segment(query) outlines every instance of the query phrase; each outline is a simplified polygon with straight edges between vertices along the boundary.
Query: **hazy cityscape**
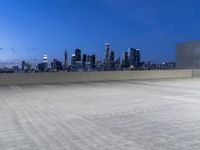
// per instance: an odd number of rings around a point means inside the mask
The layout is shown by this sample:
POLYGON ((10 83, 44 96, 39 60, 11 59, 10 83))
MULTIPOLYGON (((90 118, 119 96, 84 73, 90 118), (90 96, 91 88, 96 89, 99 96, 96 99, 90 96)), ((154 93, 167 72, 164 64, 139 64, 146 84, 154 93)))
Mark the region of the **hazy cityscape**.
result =
POLYGON ((200 25, 200 0, 170 0, 86 0, 0 0, 0 150, 200 150, 200 34, 198 29, 200 25))
POLYGON ((130 48, 122 54, 122 58, 118 57, 115 56, 115 51, 111 49, 111 47, 109 43, 105 43, 105 50, 104 48, 105 53, 102 59, 97 59, 96 55, 94 54, 86 54, 79 48, 75 49, 73 54, 70 57, 66 48, 63 52, 64 56, 64 60, 63 61, 56 59, 56 58, 51 61, 49 61, 48 56, 48 54, 44 54, 42 58, 41 59, 41 63, 35 64, 29 63, 31 62, 22 61, 21 66, 4 67, 0 68, 0 73, 17 73, 22 72, 20 73, 37 72, 57 72, 61 71, 72 72, 79 72, 88 71, 86 72, 95 71, 116 71, 137 70, 160 70, 175 69, 177 63, 173 62, 164 62, 160 64, 151 63, 150 61, 145 62, 141 60, 141 54, 140 49, 136 48, 130 48))

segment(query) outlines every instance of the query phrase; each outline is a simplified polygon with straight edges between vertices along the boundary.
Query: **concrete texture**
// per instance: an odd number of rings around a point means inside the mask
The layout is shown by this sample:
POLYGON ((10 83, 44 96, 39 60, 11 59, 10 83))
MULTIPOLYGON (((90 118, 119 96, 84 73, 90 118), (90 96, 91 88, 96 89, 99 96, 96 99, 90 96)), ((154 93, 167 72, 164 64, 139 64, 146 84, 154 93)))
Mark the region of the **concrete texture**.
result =
POLYGON ((179 69, 200 69, 200 41, 192 41, 190 42, 180 43, 176 45, 176 67, 179 69))
POLYGON ((192 73, 193 77, 197 77, 196 78, 200 77, 200 69, 196 69, 192 70, 192 73))
POLYGON ((85 83, 51 84, 29 85, 18 85, 0 86, 0 149, 3 150, 200 150, 200 79, 196 78, 189 78, 187 79, 169 79, 157 80, 129 81, 91 82, 85 83))
POLYGON ((17 84, 27 84, 48 83, 65 83, 80 82, 101 81, 109 81, 113 80, 118 81, 122 80, 139 79, 152 79, 173 78, 187 78, 192 77, 192 70, 156 70, 154 71, 128 71, 108 72, 87 72, 75 73, 73 72, 69 73, 65 72, 53 73, 32 73, 28 74, 24 73, 8 74, 0 74, 0 85, 17 84))

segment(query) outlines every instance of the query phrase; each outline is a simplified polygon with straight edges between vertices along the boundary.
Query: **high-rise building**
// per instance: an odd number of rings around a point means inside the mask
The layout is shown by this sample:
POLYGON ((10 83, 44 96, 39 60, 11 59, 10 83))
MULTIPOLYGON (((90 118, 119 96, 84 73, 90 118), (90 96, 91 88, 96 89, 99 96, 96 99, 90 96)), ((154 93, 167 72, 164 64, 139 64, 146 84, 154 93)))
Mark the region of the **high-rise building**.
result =
POLYGON ((136 49, 136 55, 135 53, 136 57, 136 61, 135 62, 137 69, 140 67, 141 62, 141 58, 140 49, 136 49))
POLYGON ((96 65, 96 57, 94 53, 92 56, 91 54, 91 65, 92 69, 95 69, 96 65))
POLYGON ((21 67, 24 72, 26 66, 26 62, 24 61, 22 61, 22 67, 21 67))
POLYGON ((75 51, 76 61, 81 61, 81 51, 78 47, 75 51))
POLYGON ((19 70, 19 66, 13 66, 13 71, 15 72, 19 72, 20 68, 19 70))
POLYGON ((124 69, 125 67, 126 69, 129 67, 129 63, 128 52, 124 52, 123 55, 122 64, 124 69))
POLYGON ((85 68, 85 64, 87 60, 87 55, 85 54, 83 54, 82 60, 84 70, 85 68))
POLYGON ((64 55, 64 62, 63 69, 66 70, 68 66, 68 57, 67 50, 65 48, 64 55))
POLYGON ((45 53, 43 56, 43 63, 48 63, 48 57, 45 53))
POLYGON ((88 68, 93 69, 97 68, 96 67, 96 58, 95 54, 91 54, 93 55, 87 55, 86 60, 86 64, 85 62, 86 65, 87 70, 88 68))
POLYGON ((51 61, 51 66, 54 71, 59 71, 63 69, 62 62, 57 60, 58 59, 53 59, 52 63, 51 61))
POLYGON ((118 57, 115 61, 115 70, 121 70, 121 66, 120 57, 118 57))
POLYGON ((39 63, 37 66, 37 71, 42 72, 46 71, 45 70, 45 64, 43 63, 39 63))
POLYGON ((27 72, 31 72, 32 70, 32 65, 28 63, 27 63, 24 61, 22 61, 22 71, 27 72))
POLYGON ((44 69, 44 71, 47 71, 48 69, 48 57, 45 53, 43 56, 44 69))
POLYGON ((90 62, 90 55, 87 55, 86 60, 86 62, 90 62))
POLYGON ((109 53, 108 66, 109 70, 115 70, 115 60, 114 51, 111 50, 109 53))
POLYGON ((137 69, 140 65, 140 50, 138 49, 133 48, 129 48, 128 52, 129 50, 129 59, 130 67, 135 68, 133 69, 137 69))
POLYGON ((76 65, 76 55, 74 54, 72 54, 71 59, 71 63, 72 67, 75 67, 76 65))
POLYGON ((105 55, 104 58, 105 56, 104 60, 106 64, 107 63, 109 58, 110 46, 110 44, 109 43, 105 43, 105 55))
POLYGON ((109 54, 109 61, 114 61, 115 57, 114 55, 114 51, 110 51, 109 54))

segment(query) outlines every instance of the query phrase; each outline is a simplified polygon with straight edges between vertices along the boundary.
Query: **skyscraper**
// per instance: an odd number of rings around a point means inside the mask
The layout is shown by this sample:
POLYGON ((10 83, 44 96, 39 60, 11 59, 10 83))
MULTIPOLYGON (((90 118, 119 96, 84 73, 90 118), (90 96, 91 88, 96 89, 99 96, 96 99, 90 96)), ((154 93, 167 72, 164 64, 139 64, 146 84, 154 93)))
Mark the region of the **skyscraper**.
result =
POLYGON ((68 57, 67 50, 65 48, 64 55, 64 62, 63 69, 66 70, 68 66, 68 57))
POLYGON ((128 52, 129 50, 129 60, 130 66, 134 68, 135 69, 137 69, 139 67, 140 63, 140 50, 138 49, 133 48, 129 48, 128 52))
POLYGON ((78 47, 75 51, 76 61, 81 61, 81 51, 78 47))
POLYGON ((120 57, 118 57, 115 61, 115 70, 121 70, 121 64, 120 57))
POLYGON ((110 44, 109 43, 105 43, 105 55, 104 58, 105 56, 104 60, 106 64, 107 63, 109 58, 110 46, 110 44))
POLYGON ((136 62, 135 63, 137 67, 136 66, 137 70, 140 66, 141 62, 140 63, 141 60, 140 49, 136 49, 136 62))
POLYGON ((83 54, 82 60, 84 70, 85 68, 85 64, 87 60, 87 55, 85 54, 83 54))
POLYGON ((45 53, 43 56, 44 69, 44 71, 47 71, 48 69, 48 57, 45 53))
POLYGON ((95 69, 96 67, 96 57, 94 53, 92 56, 91 54, 91 65, 92 69, 95 69))
POLYGON ((87 55, 86 59, 85 68, 86 70, 87 68, 87 71, 96 69, 96 58, 95 54, 91 54, 93 55, 87 55))
POLYGON ((115 57, 114 56, 114 51, 110 51, 109 54, 109 61, 114 61, 115 57))
POLYGON ((74 54, 72 54, 71 59, 71 63, 72 67, 75 67, 76 65, 76 55, 74 54))
POLYGON ((108 64, 108 69, 111 70, 115 70, 115 60, 114 51, 110 50, 112 51, 109 51, 109 55, 108 64))
POLYGON ((126 69, 129 67, 129 63, 128 52, 124 52, 123 55, 122 64, 124 69, 125 67, 126 69))
POLYGON ((57 60, 58 59, 53 59, 52 63, 51 61, 51 66, 54 71, 59 71, 63 69, 62 62, 57 60))
POLYGON ((22 61, 22 70, 24 71, 26 66, 26 62, 24 61, 22 61))

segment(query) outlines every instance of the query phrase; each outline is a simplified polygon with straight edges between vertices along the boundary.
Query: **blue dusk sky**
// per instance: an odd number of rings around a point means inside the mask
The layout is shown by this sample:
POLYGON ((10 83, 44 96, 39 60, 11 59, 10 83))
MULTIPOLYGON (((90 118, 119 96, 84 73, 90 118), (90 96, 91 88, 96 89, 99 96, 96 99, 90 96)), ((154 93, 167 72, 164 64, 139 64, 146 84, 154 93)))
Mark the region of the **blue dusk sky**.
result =
POLYGON ((43 54, 48 54, 49 59, 57 58, 63 60, 64 49, 67 48, 70 56, 76 48, 81 48, 82 52, 90 54, 95 53, 98 58, 103 58, 104 52, 104 43, 109 42, 117 57, 121 56, 128 47, 141 48, 142 60, 147 61, 149 60, 158 63, 164 61, 175 61, 175 47, 176 43, 200 39, 200 1, 198 0, 0 0, 0 63, 20 62, 21 60, 34 61, 36 62, 41 61, 43 54))

